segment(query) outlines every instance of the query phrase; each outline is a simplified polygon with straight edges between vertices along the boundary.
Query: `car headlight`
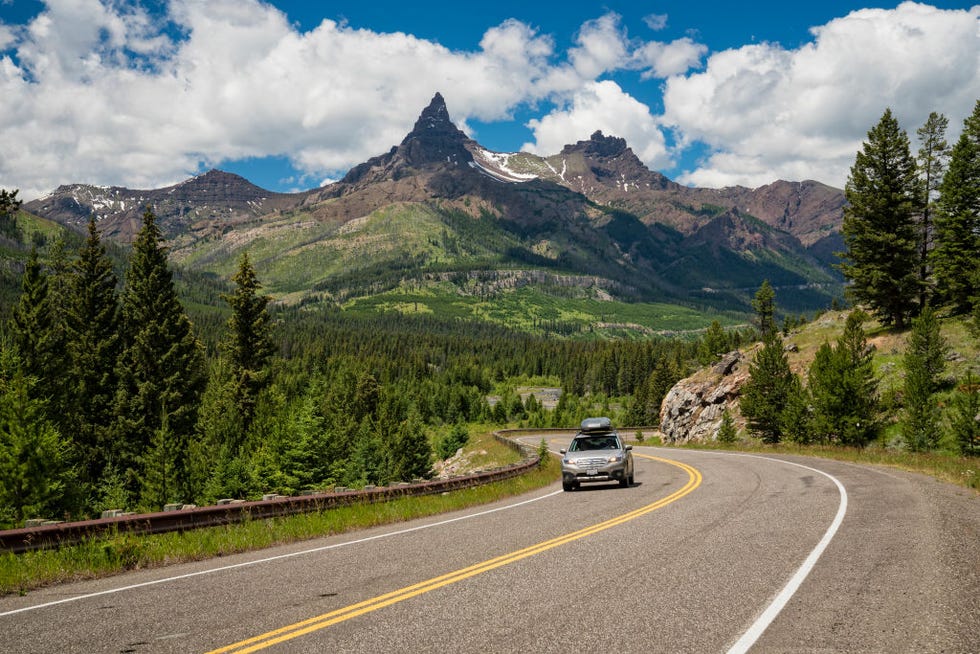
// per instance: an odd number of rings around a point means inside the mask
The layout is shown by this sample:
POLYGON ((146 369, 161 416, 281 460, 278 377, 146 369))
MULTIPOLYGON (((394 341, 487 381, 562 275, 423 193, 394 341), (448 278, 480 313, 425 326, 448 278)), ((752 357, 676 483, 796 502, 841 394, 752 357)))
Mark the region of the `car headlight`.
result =
POLYGON ((616 456, 611 456, 608 458, 608 462, 612 463, 616 463, 622 461, 623 459, 622 455, 614 455, 616 456))
POLYGON ((563 459, 562 464, 568 466, 573 466, 575 465, 573 461, 567 459, 563 459))

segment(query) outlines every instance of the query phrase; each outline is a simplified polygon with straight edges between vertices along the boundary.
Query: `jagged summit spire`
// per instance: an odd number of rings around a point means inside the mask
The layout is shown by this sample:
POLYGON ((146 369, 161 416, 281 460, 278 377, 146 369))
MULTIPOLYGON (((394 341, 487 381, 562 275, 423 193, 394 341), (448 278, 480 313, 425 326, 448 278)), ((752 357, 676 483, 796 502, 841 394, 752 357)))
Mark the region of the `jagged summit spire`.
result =
POLYGON ((437 91, 428 106, 423 110, 415 124, 413 129, 413 133, 429 129, 449 127, 454 130, 456 129, 452 122, 443 96, 437 91))
POLYGON ((413 129, 404 139, 399 149, 406 161, 412 165, 419 165, 425 163, 442 163, 461 164, 469 161, 473 158, 465 146, 470 139, 452 123, 444 98, 440 93, 436 92, 430 103, 421 113, 413 129))

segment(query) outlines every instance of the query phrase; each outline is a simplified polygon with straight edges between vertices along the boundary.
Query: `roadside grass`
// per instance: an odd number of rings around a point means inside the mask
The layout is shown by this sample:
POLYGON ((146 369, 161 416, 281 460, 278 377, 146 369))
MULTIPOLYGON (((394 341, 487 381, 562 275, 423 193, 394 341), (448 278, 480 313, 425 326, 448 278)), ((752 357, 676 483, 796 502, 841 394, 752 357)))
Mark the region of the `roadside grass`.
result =
POLYGON ((768 445, 758 442, 741 441, 733 444, 716 443, 706 444, 689 444, 674 446, 682 449, 723 450, 763 454, 784 454, 824 458, 853 463, 888 467, 931 476, 941 481, 967 488, 980 493, 980 459, 958 456, 942 452, 920 453, 889 449, 876 444, 863 448, 846 447, 827 445, 802 445, 791 443, 768 445))
POLYGON ((557 460, 549 456, 540 467, 516 478, 438 495, 411 497, 375 504, 361 504, 319 512, 188 531, 153 535, 116 534, 53 550, 45 550, 20 554, 5 553, 0 556, 0 596, 17 593, 23 595, 33 590, 55 584, 109 576, 130 570, 151 568, 218 557, 430 516, 481 505, 522 494, 554 483, 560 477, 557 460))

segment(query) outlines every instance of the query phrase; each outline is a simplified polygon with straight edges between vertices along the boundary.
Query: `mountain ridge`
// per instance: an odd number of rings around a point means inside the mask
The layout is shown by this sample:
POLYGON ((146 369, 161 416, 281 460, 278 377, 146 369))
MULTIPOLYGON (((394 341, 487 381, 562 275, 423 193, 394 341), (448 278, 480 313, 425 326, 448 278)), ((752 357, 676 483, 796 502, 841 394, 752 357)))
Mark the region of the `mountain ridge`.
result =
POLYGON ((339 182, 298 193, 271 193, 234 174, 213 170, 170 187, 145 191, 70 184, 24 206, 27 211, 77 228, 94 213, 105 236, 126 243, 134 238, 144 206, 151 205, 176 259, 183 264, 225 275, 239 250, 255 247, 262 252, 255 265, 269 268, 272 289, 311 298, 334 274, 348 279, 359 271, 382 269, 420 280, 426 271, 450 269, 542 267, 573 276, 608 278, 611 288, 630 288, 634 299, 671 297, 714 303, 718 291, 770 279, 774 284, 839 286, 840 280, 830 267, 844 202, 842 191, 814 182, 778 182, 758 188, 699 189, 682 186, 645 166, 622 138, 595 133, 549 157, 488 151, 454 125, 443 97, 437 92, 401 143, 351 169, 339 182), (396 215, 416 224, 417 234, 390 219, 396 215), (274 271, 289 268, 294 280, 274 271), (347 268, 337 269, 336 260, 345 260, 347 268))

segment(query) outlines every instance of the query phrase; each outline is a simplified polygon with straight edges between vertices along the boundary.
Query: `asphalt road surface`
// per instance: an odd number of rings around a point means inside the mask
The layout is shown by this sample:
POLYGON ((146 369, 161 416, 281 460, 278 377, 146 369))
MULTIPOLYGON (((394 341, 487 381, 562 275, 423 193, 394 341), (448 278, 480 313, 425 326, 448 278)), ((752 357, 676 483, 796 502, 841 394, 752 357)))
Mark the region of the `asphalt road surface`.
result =
POLYGON ((214 560, 143 571, 0 598, 0 653, 281 652, 564 652, 576 651, 657 652, 980 652, 980 496, 920 475, 823 460, 637 447, 634 486, 598 485, 563 493, 558 484, 522 497, 452 514, 214 560))

